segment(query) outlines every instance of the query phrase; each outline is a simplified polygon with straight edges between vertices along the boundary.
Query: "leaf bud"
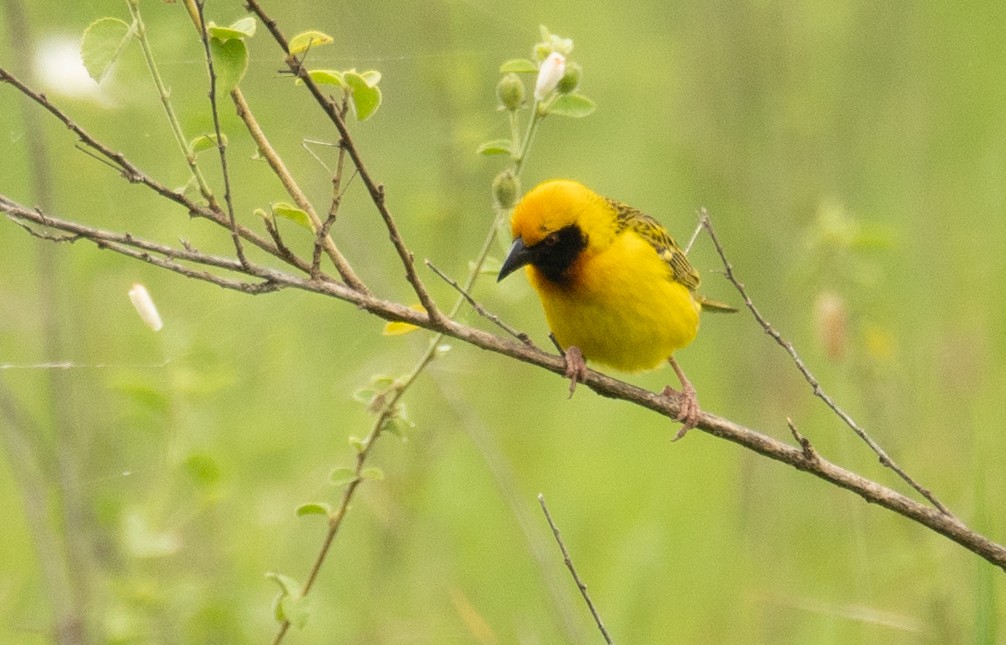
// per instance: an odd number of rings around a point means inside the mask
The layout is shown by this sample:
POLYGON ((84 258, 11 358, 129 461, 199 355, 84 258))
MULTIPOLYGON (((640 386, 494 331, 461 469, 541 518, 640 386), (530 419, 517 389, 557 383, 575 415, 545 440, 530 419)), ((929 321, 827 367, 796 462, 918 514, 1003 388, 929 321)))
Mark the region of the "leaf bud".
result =
POLYGON ((508 169, 503 171, 497 175, 492 184, 492 193, 498 207, 505 210, 513 207, 516 202, 520 189, 519 181, 513 173, 508 169))
POLYGON ((509 111, 514 112, 520 108, 524 101, 525 95, 525 87, 523 82, 517 74, 511 72, 503 76, 496 87, 497 96, 503 108, 509 111))

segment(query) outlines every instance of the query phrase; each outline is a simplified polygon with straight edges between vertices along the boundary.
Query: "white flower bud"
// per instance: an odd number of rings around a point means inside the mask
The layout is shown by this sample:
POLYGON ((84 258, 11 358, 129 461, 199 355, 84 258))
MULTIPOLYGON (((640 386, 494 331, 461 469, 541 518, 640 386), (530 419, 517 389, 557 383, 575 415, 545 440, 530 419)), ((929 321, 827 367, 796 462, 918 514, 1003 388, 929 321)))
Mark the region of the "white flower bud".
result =
POLYGON ((135 283, 129 291, 128 294, 137 312, 144 323, 154 331, 158 331, 163 327, 163 323, 151 297, 146 288, 141 284, 135 283))
POLYGON ((535 100, 540 101, 549 95, 557 86, 562 79, 565 73, 565 57, 561 54, 557 52, 553 52, 541 63, 535 87, 534 96, 535 100))

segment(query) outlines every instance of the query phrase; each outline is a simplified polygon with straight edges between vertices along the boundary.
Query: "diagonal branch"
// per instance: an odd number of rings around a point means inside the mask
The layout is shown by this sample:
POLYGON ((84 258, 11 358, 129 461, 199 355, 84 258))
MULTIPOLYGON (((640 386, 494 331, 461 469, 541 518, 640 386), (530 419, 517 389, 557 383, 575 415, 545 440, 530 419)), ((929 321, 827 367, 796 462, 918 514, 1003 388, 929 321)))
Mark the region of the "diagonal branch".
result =
POLYGON ((267 15, 256 0, 246 0, 246 8, 257 16, 265 25, 285 54, 285 62, 292 73, 303 82, 317 102, 338 130, 343 147, 352 160, 364 184, 388 231, 390 239, 405 268, 406 277, 424 308, 433 320, 442 321, 446 319, 427 291, 415 269, 414 257, 404 243, 395 221, 387 206, 383 185, 378 184, 371 176, 350 134, 337 103, 320 89, 297 57, 289 53, 288 42, 280 30, 276 22, 267 15))
MULTIPOLYGON (((321 235, 320 244, 328 255, 339 274, 348 285, 360 291, 369 292, 366 286, 355 273, 349 263, 339 250, 325 228, 325 223, 320 218, 309 200, 297 183, 257 122, 240 88, 235 88, 231 93, 237 115, 241 118, 263 156, 298 207, 306 212, 316 231, 321 235)), ((312 267, 317 266, 312 261, 312 267)))
MULTIPOLYGON (((72 234, 119 253, 226 288, 255 293, 278 288, 294 288, 342 300, 385 320, 409 323, 451 337, 475 347, 542 368, 561 376, 566 368, 562 358, 534 347, 447 319, 436 320, 425 312, 416 311, 402 304, 358 292, 336 281, 319 281, 260 266, 243 267, 236 260, 209 256, 190 249, 176 249, 141 240, 127 234, 112 233, 49 216, 0 195, 0 209, 12 218, 72 234), (223 278, 213 274, 188 270, 174 260, 197 263, 245 275, 261 281, 257 284, 223 278), (168 259, 151 262, 154 252, 168 259)), ((768 458, 788 465, 852 492, 869 502, 886 508, 946 537, 1006 572, 1006 548, 972 529, 954 516, 919 502, 824 459, 818 452, 793 446, 714 414, 703 412, 696 427, 705 432, 739 445, 768 458)), ((624 400, 673 419, 679 414, 678 399, 649 391, 589 369, 582 383, 604 397, 624 400)))
MULTIPOLYGON (((86 148, 93 151, 96 158, 105 161, 114 168, 129 182, 142 185, 163 197, 183 207, 191 216, 204 218, 229 229, 229 220, 218 208, 197 203, 182 192, 173 190, 149 176, 126 158, 124 154, 113 150, 99 141, 75 122, 64 112, 50 102, 44 94, 34 91, 14 75, 0 66, 0 82, 4 82, 12 86, 46 110, 73 132, 86 148)), ((293 265, 299 270, 309 274, 313 271, 310 263, 296 257, 292 258, 282 252, 278 246, 241 225, 237 223, 236 228, 241 238, 269 254, 293 265)), ((320 279, 329 280, 328 276, 320 275, 320 279)))
POLYGON ((700 215, 700 224, 706 228, 723 264, 727 280, 731 282, 740 294, 745 304, 764 331, 789 354, 796 366, 813 390, 814 395, 818 397, 878 455, 880 463, 893 471, 942 513, 952 517, 950 512, 930 491, 919 484, 891 459, 878 443, 874 440, 828 395, 803 361, 792 344, 784 338, 763 316, 747 293, 745 287, 737 278, 721 244, 713 228, 707 212, 703 209, 700 215))
POLYGON ((587 587, 580 577, 576 569, 558 528, 553 519, 547 505, 543 494, 539 493, 538 498, 540 505, 563 556, 564 562, 571 574, 605 641, 609 645, 613 643, 600 615, 588 592, 587 587))

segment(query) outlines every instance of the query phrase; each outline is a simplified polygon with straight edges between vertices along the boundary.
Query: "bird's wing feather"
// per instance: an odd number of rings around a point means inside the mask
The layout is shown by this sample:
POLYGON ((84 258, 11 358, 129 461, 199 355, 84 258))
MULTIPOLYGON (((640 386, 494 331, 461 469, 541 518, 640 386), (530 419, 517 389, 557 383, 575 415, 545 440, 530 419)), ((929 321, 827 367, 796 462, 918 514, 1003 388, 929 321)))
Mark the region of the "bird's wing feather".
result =
POLYGON ((608 199, 609 203, 615 210, 617 214, 618 230, 628 228, 648 242, 668 265, 672 272, 673 279, 693 291, 698 288, 700 281, 699 273, 690 264, 684 252, 658 221, 636 209, 615 200, 608 199))

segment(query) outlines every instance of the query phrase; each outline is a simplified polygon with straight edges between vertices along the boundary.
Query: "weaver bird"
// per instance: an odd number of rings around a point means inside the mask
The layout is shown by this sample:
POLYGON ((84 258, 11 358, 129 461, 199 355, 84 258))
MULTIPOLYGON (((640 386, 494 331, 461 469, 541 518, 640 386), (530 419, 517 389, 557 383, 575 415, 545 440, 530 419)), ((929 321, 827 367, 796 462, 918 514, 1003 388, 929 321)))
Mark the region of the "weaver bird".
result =
POLYGON ((570 393, 586 376, 586 359, 628 372, 651 370, 668 360, 682 385, 679 393, 668 385, 662 394, 679 397, 679 421, 683 423, 676 440, 697 424, 700 414, 696 391, 672 355, 692 342, 697 333, 701 310, 734 311, 731 307, 704 298, 696 294, 701 279, 679 246, 656 220, 620 202, 597 194, 576 181, 554 180, 542 183, 526 194, 514 209, 511 224, 514 241, 497 279, 501 280, 522 266, 541 301, 552 336, 565 357, 565 376, 571 380, 570 393))

